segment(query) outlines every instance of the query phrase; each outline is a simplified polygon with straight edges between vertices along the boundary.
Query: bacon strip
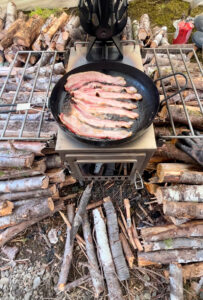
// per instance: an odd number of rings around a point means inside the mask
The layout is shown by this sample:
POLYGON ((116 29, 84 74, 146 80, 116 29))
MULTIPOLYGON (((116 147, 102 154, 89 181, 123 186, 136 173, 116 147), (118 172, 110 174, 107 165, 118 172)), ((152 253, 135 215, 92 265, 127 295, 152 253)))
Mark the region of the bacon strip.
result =
MULTIPOLYGON (((124 93, 110 92, 106 92, 101 89, 88 89, 83 92, 85 92, 89 95, 94 96, 98 96, 102 98, 111 99, 124 99, 131 100, 129 99, 137 100, 141 100, 142 98, 141 94, 136 93, 132 94, 124 93)), ((80 92, 82 90, 80 90, 76 92, 80 92)))
POLYGON ((122 127, 129 128, 132 126, 133 122, 131 121, 127 122, 123 121, 116 121, 112 120, 104 119, 97 118, 92 115, 89 113, 81 109, 80 108, 79 106, 72 104, 72 109, 71 114, 75 115, 80 121, 88 124, 92 126, 98 127, 109 128, 120 128, 122 127))
POLYGON ((81 91, 88 91, 89 89, 93 89, 100 88, 104 91, 109 92, 122 92, 124 91, 128 93, 129 94, 133 94, 137 92, 137 90, 136 88, 132 86, 128 87, 117 85, 112 85, 104 84, 97 82, 92 82, 85 85, 80 88, 81 91))
POLYGON ((121 139, 126 138, 132 135, 132 132, 129 132, 125 130, 107 130, 97 129, 90 126, 79 121, 76 116, 72 115, 66 115, 62 113, 59 116, 59 117, 61 121, 69 130, 78 135, 87 137, 91 138, 108 139, 118 140, 121 139))
POLYGON ((77 99, 73 99, 75 103, 77 103, 81 110, 88 111, 86 112, 92 113, 96 115, 104 114, 108 114, 117 115, 123 117, 127 117, 133 119, 135 119, 139 117, 138 113, 124 109, 120 108, 110 107, 101 106, 97 105, 93 105, 89 104, 77 99))
POLYGON ((74 98, 85 102, 85 103, 89 103, 99 105, 104 105, 116 107, 130 109, 134 109, 138 107, 135 104, 127 102, 121 101, 105 98, 94 96, 89 95, 83 92, 77 91, 75 91, 71 94, 73 94, 74 98))
POLYGON ((74 74, 69 76, 66 83, 65 88, 68 91, 75 89, 77 89, 84 85, 84 84, 95 81, 95 80, 99 82, 114 84, 119 85, 125 85, 126 83, 125 79, 121 77, 115 77, 98 72, 94 71, 89 71, 87 72, 83 72, 74 74))

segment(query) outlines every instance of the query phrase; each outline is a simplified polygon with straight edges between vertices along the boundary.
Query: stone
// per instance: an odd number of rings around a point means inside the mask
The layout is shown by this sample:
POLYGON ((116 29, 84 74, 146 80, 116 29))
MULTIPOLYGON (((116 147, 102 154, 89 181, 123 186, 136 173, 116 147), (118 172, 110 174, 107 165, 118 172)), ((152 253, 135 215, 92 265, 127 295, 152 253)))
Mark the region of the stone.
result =
POLYGON ((39 288, 39 286, 41 282, 41 280, 39 276, 38 276, 34 278, 33 285, 33 289, 36 289, 38 286, 39 288))
POLYGON ((56 229, 51 229, 48 233, 48 237, 51 244, 56 244, 58 242, 57 231, 56 229))
POLYGON ((28 291, 25 295, 23 300, 30 300, 32 295, 32 294, 31 290, 29 293, 28 291))
POLYGON ((143 300, 151 300, 151 296, 150 293, 144 293, 143 296, 143 300))

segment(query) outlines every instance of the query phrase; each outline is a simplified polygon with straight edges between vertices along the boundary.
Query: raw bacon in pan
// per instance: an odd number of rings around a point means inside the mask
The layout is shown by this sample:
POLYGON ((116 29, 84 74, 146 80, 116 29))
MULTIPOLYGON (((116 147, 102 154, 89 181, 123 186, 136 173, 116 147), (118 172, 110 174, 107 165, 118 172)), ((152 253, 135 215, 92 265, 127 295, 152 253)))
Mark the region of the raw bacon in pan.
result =
POLYGON ((114 85, 104 84, 97 82, 92 82, 85 85, 80 88, 81 91, 88 91, 90 89, 94 89, 99 88, 103 90, 103 91, 110 92, 123 92, 123 91, 128 93, 129 94, 133 94, 137 92, 137 89, 135 87, 131 86, 127 87, 118 85, 114 85))
MULTIPOLYGON (((126 93, 110 92, 103 91, 102 89, 89 89, 83 92, 87 93, 89 95, 94 96, 98 96, 102 98, 115 99, 124 99, 131 100, 129 99, 136 100, 141 100, 142 98, 142 96, 141 95, 137 93, 131 94, 126 93)), ((78 90, 73 93, 77 92, 79 92, 82 90, 78 90)))

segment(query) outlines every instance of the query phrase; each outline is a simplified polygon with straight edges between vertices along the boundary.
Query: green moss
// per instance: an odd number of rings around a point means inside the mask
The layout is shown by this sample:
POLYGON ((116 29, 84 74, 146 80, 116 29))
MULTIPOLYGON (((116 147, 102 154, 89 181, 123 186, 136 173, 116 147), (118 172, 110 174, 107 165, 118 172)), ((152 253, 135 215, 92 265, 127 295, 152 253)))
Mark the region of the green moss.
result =
POLYGON ((168 240, 164 240, 164 243, 167 249, 171 249, 172 247, 172 239, 166 239, 168 240))
POLYGON ((47 19, 50 15, 54 14, 56 16, 60 15, 63 11, 63 9, 44 9, 37 7, 37 8, 29 13, 30 18, 31 17, 35 15, 38 15, 45 19, 47 19))

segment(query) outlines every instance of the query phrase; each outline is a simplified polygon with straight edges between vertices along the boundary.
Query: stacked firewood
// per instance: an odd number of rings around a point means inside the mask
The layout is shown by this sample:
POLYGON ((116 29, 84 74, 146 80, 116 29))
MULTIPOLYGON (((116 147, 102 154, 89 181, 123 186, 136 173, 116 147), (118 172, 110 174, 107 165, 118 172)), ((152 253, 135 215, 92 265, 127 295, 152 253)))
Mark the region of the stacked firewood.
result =
MULTIPOLYGON (((21 12, 17 12, 17 9, 15 3, 9 2, 7 7, 7 11, 2 13, 0 17, 0 62, 1 66, 5 61, 11 63, 17 52, 27 50, 40 51, 44 50, 53 51, 63 51, 67 49, 67 47, 71 46, 74 41, 79 40, 85 40, 85 35, 79 21, 79 17, 69 15, 64 12, 58 17, 52 15, 46 20, 37 15, 29 17, 21 12)), ((25 62, 27 58, 27 54, 21 54, 15 64, 16 67, 22 66, 25 62)), ((39 57, 33 54, 30 58, 29 63, 32 65, 36 63, 39 57)))
POLYGON ((5 142, 0 142, 0 229, 0 246, 4 245, 4 244, 25 228, 51 215, 63 207, 63 201, 69 199, 73 198, 77 195, 72 194, 66 197, 60 197, 60 190, 64 187, 76 183, 75 179, 70 176, 66 175, 60 157, 52 151, 52 154, 46 154, 46 144, 37 142, 16 142, 11 143, 5 142))

